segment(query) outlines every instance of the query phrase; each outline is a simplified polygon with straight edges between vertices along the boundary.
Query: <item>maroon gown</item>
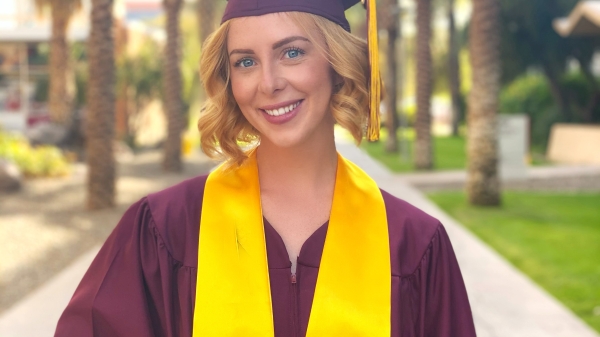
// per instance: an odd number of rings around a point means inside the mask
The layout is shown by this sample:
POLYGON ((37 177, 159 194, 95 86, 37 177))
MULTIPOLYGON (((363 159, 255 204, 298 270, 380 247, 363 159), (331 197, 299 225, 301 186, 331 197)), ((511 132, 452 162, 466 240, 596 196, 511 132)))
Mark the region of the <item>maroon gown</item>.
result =
MULTIPOLYGON (((191 336, 195 297, 200 216, 206 176, 200 176, 144 198, 129 208, 94 260, 60 319, 55 333, 57 337, 84 337, 191 336)), ((472 316, 463 280, 449 239, 442 225, 435 219, 409 204, 382 191, 387 213, 390 243, 391 265, 391 336, 424 337, 475 336, 472 316)), ((299 255, 295 280, 291 276, 291 263, 282 239, 270 224, 265 220, 265 231, 274 321, 275 337, 305 336, 327 229, 327 223, 314 232, 305 242, 299 255)))

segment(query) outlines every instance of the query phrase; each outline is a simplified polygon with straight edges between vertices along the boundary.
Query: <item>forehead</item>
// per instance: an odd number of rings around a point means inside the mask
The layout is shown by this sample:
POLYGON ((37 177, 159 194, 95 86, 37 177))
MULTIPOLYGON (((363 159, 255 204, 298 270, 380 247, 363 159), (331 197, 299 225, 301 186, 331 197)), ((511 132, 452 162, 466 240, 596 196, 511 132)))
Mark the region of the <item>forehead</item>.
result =
POLYGON ((309 38, 304 29, 291 19, 287 13, 272 13, 259 16, 255 16, 236 18, 231 20, 227 39, 228 50, 242 47, 247 48, 256 48, 262 45, 269 45, 284 38, 291 36, 301 36, 309 38))

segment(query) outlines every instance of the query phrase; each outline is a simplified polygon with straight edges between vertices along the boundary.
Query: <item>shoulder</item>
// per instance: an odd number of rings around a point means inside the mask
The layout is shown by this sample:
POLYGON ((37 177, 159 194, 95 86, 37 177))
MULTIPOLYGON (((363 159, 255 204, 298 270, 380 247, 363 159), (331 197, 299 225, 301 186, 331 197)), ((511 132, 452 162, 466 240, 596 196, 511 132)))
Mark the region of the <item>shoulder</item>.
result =
POLYGON ((147 197, 150 207, 154 210, 166 211, 168 209, 177 210, 175 209, 183 210, 188 204, 182 201, 194 201, 191 199, 199 200, 201 202, 207 177, 207 175, 202 175, 184 181, 158 192, 150 194, 147 197))
POLYGON ((381 190, 386 208, 390 240, 390 248, 392 267, 392 273, 397 276, 404 276, 411 275, 420 265, 423 258, 428 250, 443 230, 441 223, 435 218, 409 203, 390 194, 383 190, 381 190))
POLYGON ((169 251, 173 258, 185 265, 196 267, 199 229, 202 203, 207 175, 204 175, 186 180, 178 184, 161 191, 151 194, 146 197, 146 202, 150 212, 155 228, 156 233, 169 251))

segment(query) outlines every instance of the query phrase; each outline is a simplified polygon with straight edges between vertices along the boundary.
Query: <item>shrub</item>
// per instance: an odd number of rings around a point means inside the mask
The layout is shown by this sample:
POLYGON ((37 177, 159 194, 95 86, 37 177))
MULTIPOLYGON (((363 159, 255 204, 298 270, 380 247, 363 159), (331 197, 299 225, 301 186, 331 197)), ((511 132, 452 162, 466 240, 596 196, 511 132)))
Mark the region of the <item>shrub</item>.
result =
POLYGON ((69 166, 68 162, 60 149, 52 146, 47 146, 31 147, 27 141, 22 137, 4 132, 0 131, 0 158, 5 158, 15 163, 25 177, 44 177, 63 176, 69 173, 69 166))
MULTIPOLYGON (((570 116, 567 116, 570 121, 582 123, 584 120, 584 110, 587 109, 594 92, 592 87, 582 73, 578 72, 567 74, 563 79, 562 83, 567 92, 571 106, 570 116)), ((598 106, 592 114, 594 113, 597 121, 600 112, 598 106)), ((595 119, 593 115, 591 119, 595 119)))
MULTIPOLYGON (((570 73, 561 79, 561 87, 565 92, 570 104, 567 111, 563 112, 556 102, 551 91, 545 75, 537 73, 531 73, 519 77, 502 89, 500 96, 500 113, 525 113, 530 117, 531 129, 531 145, 542 149, 546 148, 551 128, 554 123, 561 122, 569 122, 582 123, 584 111, 592 98, 593 91, 589 83, 581 73, 570 73)), ((600 107, 595 110, 595 119, 600 113, 600 107)))
POLYGON ((545 78, 542 74, 530 74, 518 78, 503 89, 500 96, 500 109, 501 113, 526 113, 530 115, 534 115, 543 114, 545 110, 551 107, 554 103, 552 95, 545 78))

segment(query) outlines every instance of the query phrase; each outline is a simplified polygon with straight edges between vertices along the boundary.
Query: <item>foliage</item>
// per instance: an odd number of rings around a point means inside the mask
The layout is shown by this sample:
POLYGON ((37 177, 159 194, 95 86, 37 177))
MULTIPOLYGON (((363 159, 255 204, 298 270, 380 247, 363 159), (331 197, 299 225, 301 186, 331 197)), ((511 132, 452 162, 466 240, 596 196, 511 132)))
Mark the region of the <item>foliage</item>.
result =
POLYGON ((69 173, 69 164, 62 152, 58 148, 51 146, 43 146, 32 148, 24 138, 19 136, 10 134, 0 131, 0 157, 5 158, 15 163, 25 177, 43 177, 62 176, 69 173))
POLYGON ((158 45, 153 41, 147 39, 142 45, 135 56, 124 54, 117 60, 117 92, 130 91, 132 97, 137 104, 141 104, 161 94, 162 72, 161 68, 162 60, 162 54, 158 45))
MULTIPOLYGON (((75 73, 75 84, 76 88, 75 95, 75 106, 80 107, 84 106, 86 101, 87 79, 87 70, 82 69, 78 69, 75 73)), ((37 102, 48 102, 49 80, 49 76, 44 76, 38 78, 35 84, 34 92, 33 96, 33 100, 37 102)))
MULTIPOLYGON (((162 93, 162 54, 158 45, 154 40, 146 39, 141 45, 138 51, 133 55, 124 53, 117 59, 116 66, 116 88, 118 94, 125 96, 120 98, 127 100, 129 118, 132 117, 142 110, 154 98, 159 97, 162 93)), ((134 140, 140 124, 131 122, 128 126, 125 140, 129 146, 135 147, 134 140)))
POLYGON ((555 106, 554 100, 546 79, 542 74, 531 74, 520 77, 502 90, 500 97, 500 113, 524 113, 528 115, 530 119, 530 135, 532 145, 544 148, 547 144, 550 131, 552 124, 561 120, 560 115, 555 106))
POLYGON ((429 195, 433 201, 490 245, 517 267, 548 291, 594 328, 600 332, 600 316, 595 312, 600 302, 600 269, 597 258, 600 254, 600 217, 598 211, 600 200, 600 193, 582 194, 523 192, 506 192, 503 197, 504 206, 498 209, 470 207, 463 192, 444 192, 429 195))
MULTIPOLYGON (((557 122, 582 122, 584 118, 583 113, 592 98, 593 90, 582 74, 577 72, 568 74, 561 78, 560 83, 569 99, 570 105, 566 113, 562 111, 555 101, 546 77, 539 73, 533 72, 520 77, 502 89, 500 97, 500 113, 525 113, 530 117, 531 127, 531 139, 532 145, 545 150, 552 125, 557 122)), ((594 110, 594 118, 600 121, 600 106, 594 110)))
POLYGON ((562 17, 568 16, 579 0, 506 0, 500 2, 502 10, 502 31, 501 48, 503 64, 502 78, 504 85, 511 82, 532 68, 540 70, 546 76, 556 104, 556 110, 569 121, 573 121, 578 118, 573 111, 573 104, 580 104, 580 102, 571 103, 572 95, 570 88, 565 86, 563 79, 567 70, 568 61, 576 60, 586 76, 581 79, 588 83, 588 87, 595 88, 593 95, 587 95, 588 99, 587 108, 578 109, 577 114, 584 116, 583 121, 588 122, 594 122, 593 112, 600 104, 600 87, 589 70, 594 52, 600 45, 600 37, 575 37, 563 38, 556 33, 553 27, 553 20, 562 17))
POLYGON ((34 90, 33 99, 36 102, 45 102, 48 100, 49 82, 49 78, 46 76, 37 79, 34 90))
MULTIPOLYGON (((85 43, 79 42, 75 42, 70 45, 70 52, 71 58, 74 62, 75 82, 75 86, 76 90, 75 95, 75 107, 81 107, 85 106, 87 86, 87 68, 85 63, 86 55, 86 47, 85 43)), ((33 96, 34 101, 39 102, 48 102, 49 76, 42 76, 37 78, 35 85, 33 96)), ((49 57, 49 47, 48 43, 41 43, 31 58, 29 63, 40 65, 47 65, 49 57)))
POLYGON ((558 35, 553 29, 552 22, 555 18, 567 16, 579 0, 530 0, 524 2, 520 0, 506 0, 501 2, 502 16, 502 39, 501 48, 503 64, 503 83, 509 83, 532 66, 548 67, 559 73, 564 70, 567 58, 572 55, 579 49, 588 49, 587 42, 582 40, 566 39, 558 35))
POLYGON ((518 113, 524 112, 529 114, 542 112, 553 104, 553 98, 544 76, 538 73, 534 73, 520 77, 502 90, 501 95, 501 112, 518 113))
POLYGON ((181 64, 182 80, 182 97, 184 104, 185 111, 187 111, 197 97, 200 91, 199 64, 201 49, 199 33, 196 14, 188 11, 182 11, 181 16, 181 30, 182 50, 181 64))
MULTIPOLYGON (((199 78, 199 64, 201 49, 198 27, 197 16, 189 7, 184 6, 180 16, 180 34, 181 56, 180 64, 182 76, 182 92, 183 110, 187 113, 189 109, 196 106, 195 101, 199 99, 201 86, 199 78)), ((152 26, 162 29, 165 25, 166 18, 163 16, 146 23, 152 26)), ((217 6, 219 13, 223 11, 224 4, 219 3, 217 6)), ((162 57, 163 51, 158 49, 154 57, 162 57)))
POLYGON ((76 89, 75 102, 75 106, 81 108, 86 104, 87 93, 88 77, 87 64, 85 67, 81 67, 76 70, 75 75, 75 83, 76 89))
MULTIPOLYGON (((442 40, 439 36, 434 36, 434 40, 432 44, 432 53, 434 69, 433 88, 434 94, 438 94, 445 93, 450 91, 449 84, 449 70, 448 66, 450 54, 448 48, 447 35, 444 35, 442 40)), ((467 46, 468 26, 464 27, 457 27, 456 35, 459 54, 459 63, 461 82, 470 81, 470 76, 466 76, 467 72, 463 69, 467 66, 470 73, 470 65, 467 46)))

